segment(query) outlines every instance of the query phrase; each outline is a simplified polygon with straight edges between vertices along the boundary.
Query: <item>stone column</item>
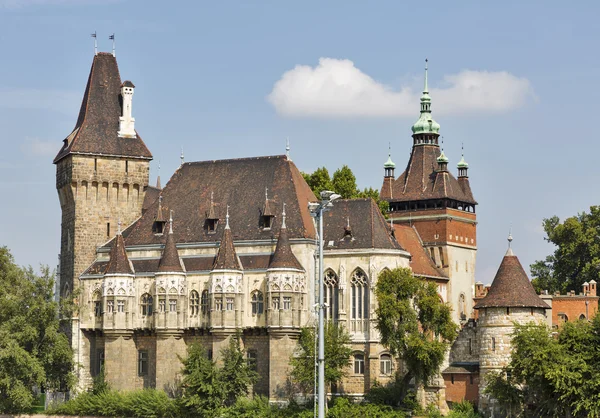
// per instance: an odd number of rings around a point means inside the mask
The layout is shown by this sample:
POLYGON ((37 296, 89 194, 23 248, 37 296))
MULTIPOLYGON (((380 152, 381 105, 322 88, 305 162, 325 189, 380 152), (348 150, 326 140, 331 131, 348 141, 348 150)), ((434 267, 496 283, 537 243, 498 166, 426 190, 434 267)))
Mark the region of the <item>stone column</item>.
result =
POLYGON ((111 332, 105 332, 105 378, 112 388, 119 390, 128 390, 137 389, 137 367, 138 363, 137 352, 132 332, 111 332))
POLYGON ((168 391, 175 385, 180 374, 182 366, 179 356, 186 358, 186 345, 184 340, 182 331, 157 331, 156 348, 156 389, 168 391))

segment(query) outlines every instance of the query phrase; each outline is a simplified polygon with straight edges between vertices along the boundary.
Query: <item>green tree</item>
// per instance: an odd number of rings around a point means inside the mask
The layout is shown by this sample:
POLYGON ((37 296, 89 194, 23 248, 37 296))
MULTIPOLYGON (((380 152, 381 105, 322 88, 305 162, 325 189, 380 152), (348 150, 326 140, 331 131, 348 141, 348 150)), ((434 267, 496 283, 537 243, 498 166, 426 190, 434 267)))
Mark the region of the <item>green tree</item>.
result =
POLYGON ((596 315, 592 322, 583 320, 565 323, 559 331, 556 338, 545 325, 517 325, 513 334, 511 363, 500 373, 492 375, 485 392, 502 402, 506 402, 515 413, 523 412, 535 416, 562 417, 600 417, 600 358, 597 353, 600 346, 600 315, 596 315))
POLYGON ((358 197, 359 192, 357 187, 356 178, 351 169, 347 165, 343 165, 342 167, 334 172, 332 180, 332 190, 341 195, 345 199, 350 199, 358 197))
POLYGON ((234 404, 239 397, 248 395, 249 387, 258 381, 258 375, 247 362, 245 356, 245 352, 240 345, 240 335, 237 334, 229 338, 229 346, 222 350, 223 366, 219 373, 219 377, 223 385, 225 402, 229 406, 234 404))
POLYGON ((59 307, 53 297, 54 275, 47 266, 42 266, 40 275, 36 274, 31 267, 22 269, 16 265, 12 256, 6 247, 1 247, 0 252, 0 412, 5 413, 25 412, 31 409, 34 401, 33 387, 54 390, 68 390, 74 382, 73 367, 73 355, 67 337, 59 331, 60 324, 57 315, 59 307))
MULTIPOLYGON (((349 335, 343 326, 336 322, 329 321, 325 325, 325 384, 330 385, 339 381, 346 375, 352 351, 349 345, 351 341, 349 335)), ((291 376, 293 381, 299 384, 302 389, 305 393, 311 393, 314 384, 315 374, 315 331, 314 327, 304 327, 301 331, 299 342, 301 352, 299 356, 292 356, 290 361, 292 368, 291 376)))
POLYGON ((382 214, 386 217, 389 210, 389 202, 380 198, 379 191, 370 187, 364 189, 358 193, 357 198, 372 198, 377 204, 382 214))
POLYGON ((187 415, 192 416, 209 417, 213 416, 211 411, 216 413, 223 405, 225 398, 225 389, 220 378, 219 370, 214 362, 209 359, 204 349, 198 344, 193 344, 188 347, 186 359, 179 358, 183 364, 182 395, 180 399, 180 404, 183 410, 187 415))
POLYGON ((376 310, 377 320, 377 327, 381 334, 382 345, 388 346, 392 354, 402 357, 407 367, 407 373, 404 377, 402 386, 405 392, 411 379, 415 378, 417 385, 422 385, 438 373, 450 344, 457 336, 458 328, 451 318, 451 307, 440 300, 435 283, 422 280, 413 276, 412 271, 408 268, 399 268, 389 271, 384 271, 378 279, 375 291, 378 302, 376 310))
POLYGON ((320 192, 326 190, 332 190, 333 186, 332 185, 331 178, 328 171, 326 167, 321 167, 316 170, 311 174, 303 173, 303 176, 312 190, 319 199, 320 195, 320 192))
POLYGON ((530 266, 533 278, 532 283, 538 292, 544 290, 565 292, 571 290, 579 291, 584 283, 592 280, 600 281, 600 206, 592 206, 589 213, 584 212, 566 219, 561 223, 559 218, 555 216, 543 220, 543 227, 546 234, 545 240, 556 246, 555 252, 544 259, 537 261, 530 266))

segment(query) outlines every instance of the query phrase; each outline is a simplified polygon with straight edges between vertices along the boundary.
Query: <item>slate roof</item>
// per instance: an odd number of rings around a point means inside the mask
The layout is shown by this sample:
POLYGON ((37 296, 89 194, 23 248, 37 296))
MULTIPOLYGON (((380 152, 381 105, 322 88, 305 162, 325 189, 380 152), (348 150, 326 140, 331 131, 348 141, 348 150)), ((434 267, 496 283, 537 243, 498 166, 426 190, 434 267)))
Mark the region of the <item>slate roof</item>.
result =
POLYGON ((479 309, 491 307, 525 307, 551 309, 536 293, 523 268, 518 258, 513 253, 511 249, 509 249, 503 259, 490 288, 486 296, 475 305, 474 309, 479 309))
POLYGON ((438 145, 414 145, 406 170, 395 180, 390 190, 386 187, 382 187, 382 198, 395 202, 412 201, 447 198, 467 203, 477 204, 472 195, 468 178, 464 178, 460 182, 449 172, 438 172, 438 164, 437 159, 441 153, 438 145))
POLYGON ((291 268, 299 270, 305 270, 292 251, 289 241, 289 238, 287 232, 287 228, 281 227, 275 251, 272 256, 269 265, 269 269, 280 268, 291 268))
MULTIPOLYGON (((286 202, 287 220, 287 231, 290 238, 315 238, 315 228, 308 209, 308 202, 317 200, 294 163, 283 156, 276 156, 184 163, 174 174, 162 190, 162 208, 165 214, 172 210, 176 220, 174 238, 177 243, 208 242, 220 242, 223 236, 226 206, 229 205, 230 222, 234 240, 274 240, 281 226, 277 216, 273 219, 270 229, 261 228, 260 217, 263 209, 265 188, 269 188, 269 202, 274 207, 280 207, 286 202), (210 209, 211 193, 214 193, 214 216, 219 220, 216 231, 212 233, 206 228, 205 223, 210 209)), ((152 226, 158 210, 158 200, 154 200, 139 220, 122 232, 127 246, 140 245, 162 244, 164 238, 153 233, 152 226)))
POLYGON ((123 238, 121 234, 117 234, 116 239, 113 240, 113 244, 110 253, 110 258, 108 262, 105 267, 104 274, 133 274, 133 271, 127 255, 125 246, 123 238))
POLYGON ((134 138, 118 138, 119 122, 122 112, 120 99, 121 81, 116 59, 112 54, 100 52, 94 58, 76 125, 72 132, 64 141, 62 148, 54 159, 54 164, 69 154, 86 154, 120 156, 129 158, 152 159, 152 155, 139 135, 134 138))
POLYGON ((324 235, 324 246, 326 250, 339 249, 382 249, 403 250, 401 246, 392 235, 391 227, 387 223, 374 200, 370 198, 362 199, 342 199, 334 201, 331 209, 325 212, 323 217, 324 235), (351 235, 345 234, 349 218, 351 235))
POLYGON ((213 267, 214 270, 241 270, 241 265, 235 250, 231 229, 226 226, 219 248, 213 267))
POLYGON ((410 266, 415 276, 419 276, 431 278, 439 278, 449 280, 442 270, 437 267, 426 250, 422 245, 421 239, 415 227, 404 224, 395 224, 393 225, 396 241, 411 254, 410 266))
POLYGON ((172 227, 167 234, 166 242, 162 254, 158 267, 158 272, 183 272, 176 244, 173 237, 172 227))
POLYGON ((142 212, 144 212, 156 202, 160 194, 161 190, 161 189, 152 186, 148 186, 146 190, 142 207, 142 212))

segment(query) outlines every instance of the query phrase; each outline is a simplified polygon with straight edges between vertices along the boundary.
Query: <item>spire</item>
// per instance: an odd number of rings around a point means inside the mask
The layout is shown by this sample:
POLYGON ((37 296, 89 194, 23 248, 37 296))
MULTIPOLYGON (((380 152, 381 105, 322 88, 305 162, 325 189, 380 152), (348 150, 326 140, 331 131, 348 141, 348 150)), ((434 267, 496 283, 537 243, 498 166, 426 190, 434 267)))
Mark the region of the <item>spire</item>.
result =
POLYGON ((461 147, 461 159, 457 165, 458 172, 458 176, 459 178, 468 177, 467 170, 468 172, 468 165, 464 158, 464 144, 462 144, 461 147))
POLYGON ((443 138, 442 136, 442 141, 441 154, 437 158, 437 162, 439 167, 439 171, 447 171, 447 165, 449 161, 448 157, 445 155, 443 147, 443 138))
POLYGON ((127 255, 124 240, 121 233, 121 223, 119 220, 119 228, 109 255, 109 261, 106 267, 105 274, 110 274, 114 275, 125 274, 130 275, 135 274, 127 255))
POLYGON ((268 188, 265 188, 265 201, 263 209, 263 213, 262 216, 265 217, 272 217, 274 216, 270 207, 268 195, 268 188))
POLYGON ((162 253, 158 268, 158 272, 183 272, 183 270, 176 246, 175 240, 173 234, 173 211, 170 211, 169 226, 169 232, 167 235, 165 246, 162 253))
POLYGON ((165 222, 162 206, 163 196, 159 194, 158 203, 159 201, 158 205, 157 214, 155 220, 155 222, 165 222))
POLYGON ((508 243, 508 249, 506 253, 506 256, 514 256, 514 254, 511 247, 511 244, 513 240, 512 233, 512 226, 509 230, 509 234, 507 239, 508 243))
MULTIPOLYGON (((420 108, 420 116, 419 118, 412 127, 413 134, 439 134, 440 125, 434 121, 431 115, 431 97, 429 96, 428 83, 428 58, 425 61, 424 88, 420 100, 421 103, 420 108)), ((430 143, 429 141, 424 143, 430 143)))
POLYGON ((161 169, 160 160, 158 162, 158 174, 156 183, 156 187, 157 189, 161 189, 162 188, 161 186, 160 169, 161 169))
POLYGON ((285 221, 286 217, 286 213, 285 209, 286 205, 284 202, 283 206, 282 217, 282 223, 275 251, 272 256, 269 265, 269 269, 289 269, 304 270, 304 269, 292 251, 290 244, 285 221))
POLYGON ((392 161, 391 156, 391 141, 389 144, 388 157, 387 161, 384 164, 384 177, 394 177, 394 171, 396 166, 394 162, 392 161))
POLYGON ((290 154, 290 146, 289 137, 287 137, 286 140, 286 156, 289 161, 291 161, 290 154))
POLYGON ((184 163, 184 155, 183 146, 181 146, 180 163, 180 165, 183 165, 184 163))
POLYGON ((209 211, 207 215, 207 219, 212 220, 218 220, 218 216, 217 218, 215 211, 214 198, 214 193, 212 190, 211 192, 209 211))
POLYGON ((236 253, 233 241, 233 236, 229 224, 229 206, 227 206, 226 224, 215 261, 213 266, 213 270, 242 270, 242 268, 236 253))

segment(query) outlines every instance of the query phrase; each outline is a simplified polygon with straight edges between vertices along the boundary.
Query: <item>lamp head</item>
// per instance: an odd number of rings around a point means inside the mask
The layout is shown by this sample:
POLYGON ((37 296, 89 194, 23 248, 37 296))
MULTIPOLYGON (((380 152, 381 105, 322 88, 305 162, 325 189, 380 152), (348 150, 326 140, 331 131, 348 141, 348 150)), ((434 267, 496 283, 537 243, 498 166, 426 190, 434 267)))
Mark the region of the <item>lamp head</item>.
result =
POLYGON ((335 192, 327 190, 323 190, 325 191, 321 191, 320 194, 321 199, 326 200, 330 199, 331 196, 336 194, 335 193, 335 192))

